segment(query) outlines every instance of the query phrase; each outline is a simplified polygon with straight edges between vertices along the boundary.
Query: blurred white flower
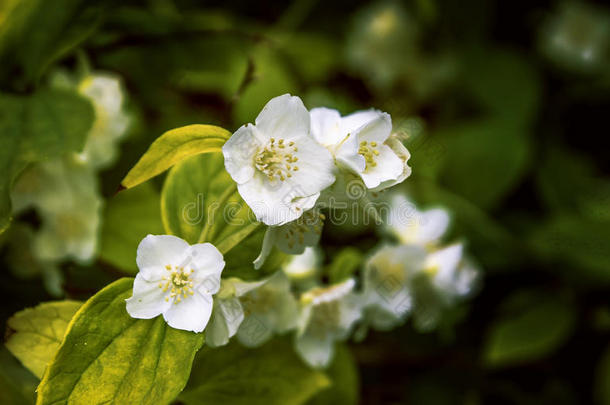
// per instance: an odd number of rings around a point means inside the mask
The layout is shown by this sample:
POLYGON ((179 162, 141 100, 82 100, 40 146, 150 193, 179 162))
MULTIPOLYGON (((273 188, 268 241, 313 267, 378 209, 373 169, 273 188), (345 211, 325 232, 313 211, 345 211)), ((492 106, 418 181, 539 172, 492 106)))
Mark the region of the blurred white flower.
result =
POLYGON ((39 163, 26 170, 18 179, 11 193, 14 211, 18 212, 32 207, 36 209, 42 221, 41 229, 33 235, 33 255, 39 260, 47 262, 70 258, 85 263, 94 257, 97 245, 102 203, 97 190, 98 185, 95 173, 91 168, 67 156, 61 159, 55 159, 39 163))
POLYGON ((394 246, 386 245, 376 251, 365 263, 362 298, 365 309, 365 324, 369 325, 378 330, 388 330, 404 322, 413 305, 413 301, 411 281, 413 276, 423 269, 426 258, 426 251, 419 246, 401 245, 394 246))
POLYGON ((240 297, 252 290, 257 289, 266 282, 266 280, 251 282, 243 281, 237 278, 230 278, 221 280, 221 287, 215 299, 214 306, 210 321, 206 329, 206 344, 212 347, 217 347, 228 344, 230 338, 236 334, 240 325, 244 319, 244 309, 240 301, 240 297))
POLYGON ((270 100, 255 120, 255 125, 247 124, 238 129, 222 148, 225 160, 225 167, 237 185, 239 193, 255 214, 258 220, 268 225, 282 225, 299 218, 304 212, 313 207, 321 192, 335 181, 332 156, 327 150, 316 142, 310 135, 310 117, 300 98, 286 94, 270 100))
POLYGON ((333 358, 334 350, 334 341, 343 340, 347 338, 354 324, 362 316, 360 303, 353 291, 355 284, 354 279, 349 279, 344 282, 326 287, 318 287, 308 291, 301 296, 301 305, 296 340, 296 350, 306 363, 315 368, 327 367, 333 358))
POLYGON ((292 280, 303 280, 313 276, 317 273, 322 262, 322 254, 318 247, 307 247, 302 253, 291 257, 288 260, 282 267, 283 272, 292 280))
POLYGON ((90 100, 94 108, 95 114, 95 120, 89 133, 83 151, 77 155, 80 160, 97 169, 106 167, 115 160, 117 153, 117 141, 125 135, 130 119, 123 109, 124 97, 121 82, 116 75, 95 73, 85 77, 78 85, 78 92, 90 100))
POLYGON ((389 211, 386 220, 386 227, 401 243, 414 245, 425 246, 438 243, 447 230, 450 220, 449 213, 445 210, 440 208, 436 208, 423 211, 419 211, 414 204, 403 195, 396 193, 390 199, 389 211))
POLYGON ((311 133, 318 142, 328 148, 335 158, 339 171, 350 171, 358 175, 368 189, 381 190, 403 181, 410 175, 411 170, 407 163, 411 155, 400 141, 391 136, 392 124, 389 114, 376 110, 360 111, 341 118, 338 111, 326 108, 313 108, 311 112, 311 133))
POLYGON ((445 309, 455 304, 456 301, 469 295, 473 292, 478 278, 479 270, 470 262, 463 259, 463 244, 457 243, 430 253, 427 257, 420 273, 416 274, 412 281, 412 292, 414 299, 413 312, 415 327, 422 331, 428 331, 434 329, 438 324, 445 309))
POLYGON ((314 208, 305 212, 301 217, 284 225, 268 227, 265 234, 260 254, 253 262, 255 269, 259 269, 264 263, 271 252, 273 247, 277 246, 282 252, 293 255, 297 255, 303 253, 307 247, 317 246, 320 238, 325 217, 314 208))
POLYGON ((243 307, 245 316, 237 332, 237 338, 244 345, 250 347, 260 346, 275 334, 281 334, 295 328, 298 315, 298 303, 291 290, 290 280, 279 270, 259 287, 253 289, 241 296, 240 301, 243 307))
POLYGON ((216 294, 220 287, 220 277, 225 264, 222 254, 210 243, 190 245, 185 241, 177 237, 169 235, 147 235, 138 246, 136 262, 140 271, 136 276, 133 287, 133 296, 126 300, 127 311, 133 318, 150 319, 162 314, 168 325, 174 328, 198 332, 202 332, 210 320, 213 304, 212 295, 216 294))

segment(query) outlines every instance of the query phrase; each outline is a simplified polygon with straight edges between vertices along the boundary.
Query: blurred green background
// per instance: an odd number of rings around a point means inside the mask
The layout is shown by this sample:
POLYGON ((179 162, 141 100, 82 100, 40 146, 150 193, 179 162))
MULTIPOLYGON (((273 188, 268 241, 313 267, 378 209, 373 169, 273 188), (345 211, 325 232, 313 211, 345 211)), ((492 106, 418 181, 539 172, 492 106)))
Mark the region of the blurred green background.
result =
MULTIPOLYGON (((265 1, 168 1, 0 0, 0 199, 7 200, 12 180, 23 167, 52 155, 58 139, 14 130, 22 121, 30 125, 37 115, 21 115, 15 104, 43 97, 51 73, 59 68, 76 72, 84 65, 122 77, 132 124, 116 164, 100 173, 101 194, 105 198, 98 259, 83 265, 69 260, 60 263, 55 290, 29 255, 21 223, 36 229, 41 220, 32 211, 20 214, 0 237, 0 327, 16 311, 63 294, 73 299, 85 299, 109 282, 132 271, 134 248, 145 233, 161 233, 158 203, 159 178, 146 190, 114 197, 121 179, 155 138, 169 129, 193 123, 217 124, 232 131, 253 119, 270 98, 287 92, 302 97, 307 107, 326 106, 346 112, 373 107, 389 112, 412 155, 413 174, 403 186, 420 205, 444 205, 453 213, 452 237, 464 240, 484 271, 482 288, 472 301, 451 311, 438 331, 428 334, 416 333, 409 324, 390 333, 372 332, 363 343, 351 345, 360 373, 361 403, 458 404, 610 404, 610 168, 607 121, 610 110, 610 9, 602 4, 558 1, 333 1, 299 0, 289 3, 265 1)), ((0 358, 0 389, 12 389, 31 377, 3 348, 0 358)), ((345 231, 327 227, 323 239, 328 258, 346 242, 345 231)), ((376 244, 373 229, 351 229, 349 243, 364 249, 376 244)))

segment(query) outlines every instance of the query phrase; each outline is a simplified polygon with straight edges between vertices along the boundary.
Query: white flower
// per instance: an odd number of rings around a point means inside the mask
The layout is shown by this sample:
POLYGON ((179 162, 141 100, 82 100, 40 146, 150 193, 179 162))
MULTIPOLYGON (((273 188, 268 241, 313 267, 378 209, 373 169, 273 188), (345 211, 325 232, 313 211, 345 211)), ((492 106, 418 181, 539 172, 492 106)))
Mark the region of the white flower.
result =
POLYGON ((411 170, 407 163, 410 156, 408 151, 400 141, 391 135, 392 127, 390 114, 375 110, 360 111, 341 118, 338 111, 326 108, 315 108, 310 111, 312 136, 321 144, 327 147, 335 157, 339 170, 347 170, 359 175, 367 189, 380 190, 401 182, 410 175, 411 170))
POLYGON ((298 315, 298 303, 291 290, 290 282, 282 272, 278 271, 259 287, 251 290, 242 296, 240 300, 244 310, 245 317, 237 332, 237 338, 244 345, 250 347, 260 346, 275 334, 281 334, 295 328, 298 315))
POLYGON ((244 319, 244 310, 239 298, 250 291, 259 287, 264 284, 266 280, 251 282, 246 282, 236 278, 222 279, 220 291, 216 296, 211 319, 206 329, 206 344, 212 347, 219 347, 227 344, 230 338, 236 334, 240 325, 244 319))
POLYGON ((296 280, 302 280, 315 275, 317 273, 322 261, 322 254, 318 247, 307 247, 301 254, 292 256, 282 267, 283 272, 291 279, 296 280))
POLYGON ((361 307, 358 299, 352 291, 355 285, 354 279, 349 279, 341 283, 324 288, 320 287, 310 290, 301 296, 301 308, 296 339, 296 352, 311 366, 317 368, 329 366, 334 353, 334 341, 342 340, 347 338, 354 324, 361 316, 361 307))
POLYGON ((83 151, 77 155, 80 160, 95 168, 105 168, 115 160, 117 153, 117 141, 125 135, 129 122, 129 118, 123 109, 123 101, 124 97, 120 80, 116 76, 109 74, 93 74, 86 77, 79 83, 78 88, 79 93, 88 98, 92 103, 95 113, 95 120, 87 138, 83 151))
POLYGON ((366 323, 379 330, 388 330, 403 322, 412 308, 413 302, 411 287, 411 278, 423 268, 427 253, 421 247, 404 245, 392 246, 386 245, 377 250, 366 262, 363 280, 363 295, 366 323))
POLYGON ((254 262, 255 269, 259 269, 264 263, 266 259, 272 251, 273 246, 277 246, 282 252, 293 255, 302 254, 307 247, 317 246, 320 238, 325 217, 314 208, 305 212, 301 217, 284 225, 268 227, 264 237, 261 252, 254 262))
POLYGON ((424 211, 419 211, 414 204, 401 194, 394 194, 390 200, 390 208, 386 220, 386 228, 404 244, 411 244, 425 246, 437 243, 447 230, 450 220, 449 214, 446 210, 439 208, 431 209, 424 211))
POLYGON ((16 213, 32 206, 36 209, 42 221, 41 229, 34 235, 32 252, 37 259, 48 262, 70 258, 82 262, 90 261, 95 255, 98 239, 102 202, 97 190, 98 184, 95 172, 87 166, 77 161, 71 156, 41 162, 27 169, 17 181, 12 191, 11 196, 16 213))
POLYGON ((208 243, 190 245, 180 238, 169 235, 147 235, 138 246, 136 262, 140 271, 134 281, 133 296, 126 300, 128 313, 134 318, 149 319, 162 314, 168 325, 174 328, 198 332, 203 331, 209 321, 213 304, 212 295, 218 292, 220 285, 220 277, 225 264, 222 254, 212 245, 208 243))
POLYGON ((472 293, 476 284, 479 272, 473 264, 463 259, 463 244, 457 243, 430 253, 426 259, 421 272, 413 280, 414 307, 413 312, 415 325, 419 330, 426 331, 434 329, 440 320, 445 309, 455 304, 456 300, 472 293))
POLYGON ((255 214, 258 220, 268 225, 281 225, 297 219, 307 210, 313 207, 321 192, 335 181, 332 156, 326 149, 318 144, 310 135, 310 117, 300 98, 286 94, 270 100, 255 120, 255 125, 249 124, 240 127, 226 143, 223 147, 226 169, 237 184, 239 193, 255 214))

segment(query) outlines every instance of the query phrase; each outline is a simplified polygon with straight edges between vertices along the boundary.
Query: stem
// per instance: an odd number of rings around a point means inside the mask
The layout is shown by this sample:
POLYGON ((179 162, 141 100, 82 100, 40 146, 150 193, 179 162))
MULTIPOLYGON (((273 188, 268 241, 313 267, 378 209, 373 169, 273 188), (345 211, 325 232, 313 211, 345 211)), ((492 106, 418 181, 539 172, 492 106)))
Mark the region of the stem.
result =
MULTIPOLYGON (((215 221, 211 221, 208 214, 207 220, 202 230, 198 239, 198 243, 202 243, 206 241, 211 239, 213 235, 211 235, 212 229, 215 221)), ((225 190, 217 202, 218 203, 218 207, 222 207, 227 201, 237 190, 236 184, 232 182, 232 185, 225 190)))

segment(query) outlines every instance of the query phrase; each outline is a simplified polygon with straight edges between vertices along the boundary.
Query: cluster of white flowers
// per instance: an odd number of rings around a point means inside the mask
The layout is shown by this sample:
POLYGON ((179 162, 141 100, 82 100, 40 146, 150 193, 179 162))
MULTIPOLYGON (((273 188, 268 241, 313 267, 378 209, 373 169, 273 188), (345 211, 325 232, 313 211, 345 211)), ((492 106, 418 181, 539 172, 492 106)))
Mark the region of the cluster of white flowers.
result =
POLYGON ((395 194, 390 201, 390 208, 386 221, 386 230, 398 241, 393 243, 384 243, 373 252, 366 263, 363 277, 364 315, 364 326, 370 326, 379 330, 388 330, 404 322, 409 315, 413 316, 414 326, 421 331, 429 331, 435 328, 443 315, 443 310, 452 306, 456 301, 469 295, 473 292, 479 273, 473 262, 464 257, 464 248, 462 243, 442 245, 441 240, 447 230, 450 220, 449 215, 445 210, 438 208, 420 211, 403 194, 395 194))
POLYGON ((11 193, 14 213, 18 213, 33 207, 42 219, 41 229, 33 235, 32 253, 40 262, 53 263, 66 259, 72 259, 83 263, 91 260, 95 254, 101 217, 102 199, 99 194, 97 172, 109 166, 117 156, 117 142, 125 135, 129 122, 123 106, 124 97, 120 81, 117 77, 107 74, 91 74, 79 81, 73 79, 66 74, 56 73, 51 84, 56 87, 76 89, 76 91, 91 102, 95 113, 95 119, 87 137, 82 151, 68 154, 59 158, 45 161, 30 167, 18 178, 11 193))
MULTIPOLYGON (((384 245, 366 262, 361 279, 363 285, 357 285, 357 274, 330 285, 323 281, 321 251, 317 245, 325 217, 317 208, 320 200, 345 199, 347 181, 357 180, 364 190, 379 191, 403 181, 410 174, 408 150, 391 134, 392 126, 389 114, 374 110, 359 112, 343 117, 336 111, 324 108, 307 111, 299 97, 284 95, 270 101, 252 124, 240 127, 223 147, 226 169, 237 184, 238 191, 259 220, 268 225, 261 253, 253 265, 258 269, 274 246, 292 255, 272 276, 255 281, 220 277, 225 263, 219 251, 209 243, 190 245, 175 236, 146 236, 137 250, 137 262, 140 272, 134 281, 133 296, 127 300, 127 310, 132 317, 147 319, 162 315, 170 326, 195 332, 205 331, 207 344, 212 347, 225 346, 234 335, 244 346, 257 347, 276 334, 294 333, 296 352, 312 367, 327 367, 333 358, 335 341, 346 340, 355 329, 361 334, 369 327, 387 329, 403 322, 412 310, 419 326, 431 328, 441 315, 420 286, 423 279, 441 307, 471 292, 476 271, 462 259, 462 245, 457 244, 442 248, 438 244, 449 223, 448 214, 442 210, 419 211, 405 210, 406 198, 397 196, 386 220, 387 228, 399 239, 400 244, 384 245)), ((323 208, 334 209, 331 203, 323 208)))
POLYGON ((334 201, 346 200, 348 179, 357 179, 365 190, 380 191, 405 180, 412 172, 407 163, 410 155, 406 148, 392 133, 392 123, 389 114, 376 110, 361 111, 342 117, 338 111, 326 108, 306 109, 300 98, 286 94, 272 99, 266 105, 256 119, 254 125, 248 124, 239 128, 223 147, 226 169, 236 183, 240 194, 256 216, 258 220, 269 226, 260 256, 254 263, 257 269, 262 265, 274 245, 287 254, 301 254, 307 246, 317 245, 325 217, 319 211, 316 202, 324 201, 324 208, 332 209, 334 201))
MULTIPOLYGON (((170 327, 197 332, 205 331, 207 344, 212 347, 225 346, 234 335, 246 347, 257 347, 269 340, 273 335, 296 331, 296 349, 306 362, 314 367, 326 367, 332 358, 334 341, 347 338, 354 324, 361 316, 361 299, 354 293, 355 279, 349 279, 339 284, 328 286, 315 284, 298 295, 290 278, 296 275, 289 270, 295 265, 287 262, 285 271, 279 270, 271 276, 258 281, 250 282, 235 278, 221 278, 221 273, 225 265, 222 254, 212 245, 208 243, 191 245, 177 237, 169 235, 148 235, 140 244, 137 251, 137 263, 140 270, 134 281, 132 297, 126 300, 126 309, 133 318, 149 319, 162 315, 170 327)), ((315 258, 311 265, 316 268, 320 262, 315 258)), ((312 268, 308 275, 315 276, 316 269, 312 268)), ((292 260, 300 260, 298 255, 292 260)))

